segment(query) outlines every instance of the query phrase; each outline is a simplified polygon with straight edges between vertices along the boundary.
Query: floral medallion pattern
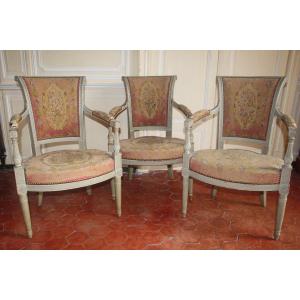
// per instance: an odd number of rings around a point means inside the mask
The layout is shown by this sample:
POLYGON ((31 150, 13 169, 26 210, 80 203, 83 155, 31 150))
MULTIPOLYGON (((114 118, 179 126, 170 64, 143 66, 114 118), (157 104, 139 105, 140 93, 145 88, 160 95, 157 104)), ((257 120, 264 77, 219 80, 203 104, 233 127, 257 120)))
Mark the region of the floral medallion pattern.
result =
POLYGON ((226 137, 238 137, 262 140, 266 139, 270 114, 274 98, 275 92, 279 82, 279 78, 224 78, 224 120, 223 135, 226 137))
POLYGON ((150 82, 145 81, 141 88, 141 96, 139 104, 139 108, 142 113, 149 118, 153 118, 155 115, 159 106, 159 92, 155 85, 151 82, 150 82))
POLYGON ((140 126, 167 126, 168 99, 170 88, 171 77, 163 76, 158 77, 128 77, 129 83, 129 90, 131 98, 132 118, 133 126, 137 127, 140 126))
POLYGON ((80 133, 79 126, 79 77, 64 77, 60 78, 42 77, 23 77, 28 90, 30 97, 31 104, 35 125, 37 140, 65 137, 78 137, 80 133))
POLYGON ((26 181, 29 184, 56 184, 74 182, 92 178, 105 174, 114 170, 114 161, 112 157, 105 152, 100 150, 62 150, 60 151, 54 151, 33 157, 24 162, 26 181))

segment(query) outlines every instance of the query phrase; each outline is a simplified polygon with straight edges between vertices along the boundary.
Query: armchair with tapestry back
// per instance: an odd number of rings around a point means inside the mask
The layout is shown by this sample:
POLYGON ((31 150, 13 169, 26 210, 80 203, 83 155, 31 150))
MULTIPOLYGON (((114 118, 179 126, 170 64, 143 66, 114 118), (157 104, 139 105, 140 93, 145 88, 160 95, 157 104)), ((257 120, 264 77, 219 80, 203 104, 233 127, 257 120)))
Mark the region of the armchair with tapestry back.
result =
POLYGON ((192 114, 188 108, 175 102, 173 98, 173 93, 176 76, 131 76, 127 77, 122 77, 125 87, 126 95, 126 100, 123 105, 112 108, 109 114, 112 119, 116 119, 123 111, 127 110, 128 120, 128 138, 120 141, 123 165, 129 166, 129 178, 132 179, 133 173, 136 166, 167 166, 169 177, 173 177, 173 165, 182 163, 182 157, 184 149, 184 140, 172 137, 172 111, 174 107, 180 111, 186 117, 190 117, 192 114), (165 137, 157 136, 143 136, 143 131, 147 130, 162 131, 166 133, 165 137), (135 137, 137 131, 141 136, 135 137))
POLYGON ((278 191, 279 193, 274 234, 274 239, 279 239, 282 226, 289 188, 293 157, 293 145, 296 133, 296 125, 293 119, 279 110, 277 103, 285 83, 285 77, 218 77, 219 103, 214 109, 200 111, 185 121, 185 151, 183 161, 183 185, 182 212, 185 217, 187 213, 188 195, 192 196, 191 182, 194 178, 213 186, 212 197, 216 197, 217 187, 260 192, 261 206, 266 207, 267 191, 278 191), (198 122, 218 114, 218 120, 217 150, 202 150, 194 152, 192 148, 192 129, 198 122), (282 120, 288 130, 288 141, 285 155, 283 159, 275 157, 270 154, 270 140, 273 121, 275 116, 282 120), (249 142, 257 144, 261 149, 261 153, 240 149, 224 149, 224 142, 242 143, 249 142))
POLYGON ((116 198, 117 215, 121 216, 121 181, 122 171, 119 141, 119 125, 117 121, 113 120, 105 113, 95 116, 91 110, 84 105, 84 77, 25 77, 17 76, 16 80, 21 87, 25 102, 25 108, 23 112, 12 117, 10 123, 10 136, 13 147, 14 170, 17 190, 22 210, 28 237, 33 237, 30 212, 28 200, 28 192, 39 192, 38 204, 42 206, 43 192, 49 192, 73 189, 87 186, 87 193, 91 193, 90 186, 108 180, 113 180, 113 198, 116 198), (84 119, 84 114, 108 128, 113 136, 113 149, 109 152, 93 149, 87 149, 84 119), (29 118, 32 140, 32 147, 33 157, 23 161, 18 145, 22 124, 29 118), (79 144, 79 150, 59 150, 42 153, 41 146, 56 143, 70 143, 70 142, 79 144))

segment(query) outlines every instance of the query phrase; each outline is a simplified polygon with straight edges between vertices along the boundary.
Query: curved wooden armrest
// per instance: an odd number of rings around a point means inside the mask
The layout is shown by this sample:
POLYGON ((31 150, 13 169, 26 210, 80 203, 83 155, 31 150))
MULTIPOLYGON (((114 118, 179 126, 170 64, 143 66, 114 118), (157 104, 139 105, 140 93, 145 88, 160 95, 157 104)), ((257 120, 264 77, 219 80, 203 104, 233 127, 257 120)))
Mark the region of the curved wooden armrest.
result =
POLYGON ((89 117, 97 122, 101 124, 107 128, 108 128, 111 126, 111 122, 112 118, 107 113, 97 110, 92 110, 85 106, 84 107, 84 113, 89 117))
POLYGON ((19 125, 22 119, 22 115, 20 114, 16 114, 12 116, 9 123, 10 127, 18 128, 19 125))
POLYGON ((13 115, 10 120, 9 125, 10 126, 10 130, 15 130, 19 128, 20 124, 24 121, 28 114, 28 112, 26 108, 22 113, 18 113, 13 115))
POLYGON ((200 110, 196 112, 193 115, 192 113, 191 119, 192 119, 194 124, 206 117, 210 115, 212 113, 208 110, 203 109, 205 110, 200 110))
POLYGON ((296 131, 297 127, 296 123, 292 117, 288 115, 283 113, 277 109, 276 108, 276 113, 277 115, 283 122, 287 128, 288 132, 288 141, 286 151, 284 157, 284 164, 282 173, 281 177, 282 177, 284 181, 285 179, 290 177, 290 175, 291 164, 293 160, 293 148, 296 135, 296 131), (289 175, 286 175, 286 173, 289 174, 289 175))
POLYGON ((185 115, 185 117, 191 118, 190 117, 192 116, 192 112, 184 105, 183 104, 179 104, 173 100, 173 107, 174 107, 179 110, 179 111, 185 115))
POLYGON ((110 123, 112 119, 110 117, 107 113, 100 111, 92 111, 92 116, 94 120, 99 122, 101 124, 108 128, 112 125, 110 123))
POLYGON ((127 109, 127 103, 125 100, 125 103, 120 106, 113 107, 109 112, 109 116, 114 119, 118 117, 121 113, 127 109))
POLYGON ((277 115, 283 122, 288 129, 290 128, 297 129, 297 125, 294 119, 289 115, 283 113, 278 110, 277 111, 276 110, 277 114, 277 115))

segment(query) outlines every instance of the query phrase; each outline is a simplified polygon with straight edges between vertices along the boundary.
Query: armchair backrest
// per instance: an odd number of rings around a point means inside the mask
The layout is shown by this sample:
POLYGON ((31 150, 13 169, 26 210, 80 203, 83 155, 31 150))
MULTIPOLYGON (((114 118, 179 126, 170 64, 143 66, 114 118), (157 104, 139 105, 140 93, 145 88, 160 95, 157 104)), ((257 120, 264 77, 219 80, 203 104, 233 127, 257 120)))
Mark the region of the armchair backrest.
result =
POLYGON ((174 85, 177 76, 137 76, 135 77, 131 76, 129 77, 122 77, 125 86, 126 94, 126 99, 128 107, 128 125, 129 137, 134 137, 134 131, 145 130, 149 129, 152 130, 165 130, 168 137, 172 135, 172 105, 174 85))
POLYGON ((31 129, 34 145, 35 154, 40 154, 40 145, 47 144, 55 142, 79 142, 81 147, 85 147, 85 140, 83 118, 83 89, 84 77, 34 77, 16 76, 16 81, 18 81, 21 87, 29 114, 31 129))
POLYGON ((279 96, 284 85, 285 77, 224 77, 218 77, 219 99, 219 121, 218 144, 218 148, 223 148, 224 142, 231 141, 246 140, 250 142, 254 142, 261 145, 264 154, 268 152, 271 131, 275 113, 275 109, 279 96))

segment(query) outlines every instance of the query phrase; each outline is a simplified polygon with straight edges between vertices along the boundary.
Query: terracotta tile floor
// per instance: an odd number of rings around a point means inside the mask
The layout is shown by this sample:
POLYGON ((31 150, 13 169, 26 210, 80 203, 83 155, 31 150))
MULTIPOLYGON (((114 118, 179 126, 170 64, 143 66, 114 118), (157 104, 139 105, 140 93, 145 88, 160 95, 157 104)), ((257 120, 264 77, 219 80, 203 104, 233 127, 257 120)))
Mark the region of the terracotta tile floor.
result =
POLYGON ((269 193, 267 209, 260 207, 258 193, 220 189, 217 196, 217 202, 210 199, 211 186, 195 181, 193 202, 189 202, 188 216, 185 220, 181 216, 181 174, 176 172, 173 180, 168 180, 166 172, 155 172, 134 177, 134 181, 129 181, 126 173, 123 178, 123 196, 122 207, 123 214, 121 218, 117 218, 114 211, 115 206, 110 194, 110 186, 109 182, 93 186, 93 196, 88 196, 83 189, 45 194, 43 206, 39 208, 37 204, 37 196, 34 192, 29 194, 34 235, 32 239, 26 238, 22 215, 15 189, 14 176, 12 171, 0 171, 0 249, 300 249, 300 174, 293 173, 292 184, 280 241, 272 241, 277 193, 269 193))

